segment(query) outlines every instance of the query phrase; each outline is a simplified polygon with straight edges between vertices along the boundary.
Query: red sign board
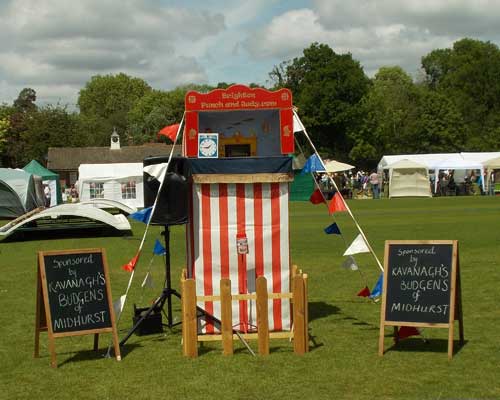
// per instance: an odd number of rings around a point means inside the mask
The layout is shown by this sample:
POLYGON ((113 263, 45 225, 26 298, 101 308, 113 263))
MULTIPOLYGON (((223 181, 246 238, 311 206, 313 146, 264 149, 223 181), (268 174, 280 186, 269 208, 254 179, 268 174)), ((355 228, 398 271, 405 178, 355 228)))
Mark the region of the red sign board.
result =
POLYGON ((207 93, 201 93, 194 91, 187 92, 185 99, 186 121, 184 133, 184 143, 186 156, 191 157, 196 157, 198 153, 198 139, 199 125, 198 113, 203 112, 234 111, 243 110, 279 110, 280 116, 280 128, 281 150, 281 154, 288 154, 293 153, 294 149, 293 124, 292 95, 290 89, 282 89, 275 91, 271 91, 260 88, 252 88, 242 85, 234 85, 226 89, 217 89, 207 93))

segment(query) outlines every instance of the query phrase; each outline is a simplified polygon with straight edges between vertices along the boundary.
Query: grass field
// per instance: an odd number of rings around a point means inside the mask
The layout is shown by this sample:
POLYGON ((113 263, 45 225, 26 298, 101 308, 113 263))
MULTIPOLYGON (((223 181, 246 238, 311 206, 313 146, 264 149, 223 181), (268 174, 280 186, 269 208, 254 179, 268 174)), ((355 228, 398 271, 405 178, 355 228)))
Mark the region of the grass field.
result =
MULTIPOLYGON (((458 349, 450 363, 447 358, 447 330, 425 329, 428 345, 420 339, 406 339, 397 348, 391 347, 390 330, 386 331, 386 354, 382 357, 377 356, 379 327, 379 304, 355 295, 366 283, 371 289, 380 273, 372 256, 365 254, 356 256, 367 282, 358 273, 341 269, 343 252, 357 234, 353 221, 343 212, 336 220, 345 237, 324 234, 322 229, 332 222, 324 206, 314 206, 308 203, 291 203, 290 215, 291 260, 309 274, 310 329, 315 341, 307 355, 296 356, 289 341, 271 342, 271 354, 266 357, 253 357, 237 342, 235 356, 224 357, 218 344, 204 345, 197 360, 186 359, 181 355, 180 327, 163 334, 131 337, 122 350, 123 360, 103 359, 110 336, 102 335, 101 351, 97 354, 92 351, 92 336, 56 339, 59 369, 50 368, 47 335, 41 334, 41 358, 33 359, 33 348, 35 313, 36 251, 96 247, 106 247, 111 273, 111 285, 115 299, 124 292, 129 275, 119 268, 135 254, 144 229, 142 224, 133 224, 134 237, 76 238, 0 243, 0 399, 48 398, 63 399, 374 399, 500 399, 499 367, 500 363, 500 198, 471 196, 427 199, 357 200, 348 202, 382 263, 384 241, 392 239, 458 239, 459 243, 466 345, 458 349)), ((160 293, 164 259, 156 256, 152 267, 157 289, 140 289, 149 263, 149 256, 143 256, 119 326, 119 337, 123 337, 131 326, 132 305, 145 306, 160 293)), ((183 227, 172 227, 172 264, 175 287, 184 259, 183 227)), ((153 227, 144 248, 152 249, 154 240, 160 237, 160 227, 153 227)), ((175 317, 180 318, 180 305, 175 299, 175 317)))

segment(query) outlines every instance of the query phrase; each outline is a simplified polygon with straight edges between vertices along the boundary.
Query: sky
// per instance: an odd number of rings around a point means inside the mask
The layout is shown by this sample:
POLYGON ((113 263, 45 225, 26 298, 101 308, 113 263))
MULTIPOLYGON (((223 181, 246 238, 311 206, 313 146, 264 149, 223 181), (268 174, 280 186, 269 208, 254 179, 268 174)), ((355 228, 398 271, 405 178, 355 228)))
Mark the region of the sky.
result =
POLYGON ((436 48, 449 48, 459 39, 468 37, 500 44, 500 0, 291 0, 287 1, 269 0, 76 0, 0 0, 0 103, 11 103, 26 86, 37 91, 37 104, 58 104, 76 108, 78 93, 93 76, 122 73, 143 79, 154 89, 169 90, 186 83, 206 83, 215 85, 219 82, 268 85, 270 71, 281 62, 301 56, 303 49, 315 42, 328 44, 337 54, 350 53, 361 65, 368 76, 373 77, 380 67, 398 65, 415 78, 420 74, 420 58, 436 48))

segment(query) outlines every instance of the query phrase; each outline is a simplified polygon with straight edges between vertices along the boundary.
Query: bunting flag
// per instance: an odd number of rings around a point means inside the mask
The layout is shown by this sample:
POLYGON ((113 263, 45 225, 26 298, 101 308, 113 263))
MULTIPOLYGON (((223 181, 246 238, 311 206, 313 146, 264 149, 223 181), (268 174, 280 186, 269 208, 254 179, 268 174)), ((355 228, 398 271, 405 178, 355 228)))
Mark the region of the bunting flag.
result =
POLYGON ((412 336, 420 335, 422 333, 416 327, 402 326, 398 328, 397 338, 400 339, 404 339, 409 337, 412 336))
POLYGON ((348 211, 347 210, 344 201, 341 194, 339 192, 335 192, 335 193, 330 202, 328 207, 330 215, 336 212, 348 211))
POLYGON ((301 174, 311 173, 316 172, 325 172, 325 169, 323 164, 320 158, 315 154, 314 154, 308 158, 301 172, 301 174))
POLYGON ((326 203, 326 201, 320 189, 316 189, 311 195, 309 200, 311 203, 316 205, 317 204, 326 203))
POLYGON ((115 314, 115 318, 119 318, 124 306, 126 298, 126 295, 123 295, 113 303, 113 306, 115 314))
POLYGON ((355 271, 359 269, 357 264, 352 256, 348 256, 346 260, 342 263, 342 267, 345 269, 349 269, 350 270, 355 271))
POLYGON ((142 222, 146 224, 148 223, 151 216, 152 211, 152 207, 147 207, 133 213, 129 215, 129 217, 138 221, 142 222))
POLYGON ((166 250, 163 246, 158 239, 156 239, 153 250, 153 254, 158 255, 164 255, 166 254, 166 250))
POLYGON ((362 297, 366 297, 370 296, 370 291, 368 287, 366 286, 359 292, 358 292, 357 296, 362 297))
POLYGON ((379 277, 371 293, 370 298, 374 299, 372 298, 378 297, 382 295, 383 276, 383 272, 379 277))
POLYGON ((176 124, 170 125, 163 128, 158 132, 158 138, 161 136, 165 136, 169 138, 172 142, 175 142, 178 130, 179 130, 180 124, 178 123, 176 124))
POLYGON ((151 275, 149 271, 148 272, 145 277, 142 283, 141 287, 146 288, 154 288, 154 283, 151 275))
POLYGON ((134 270, 137 263, 139 259, 140 253, 138 252, 128 263, 123 265, 122 268, 122 269, 126 271, 131 272, 134 270))
POLYGON ((358 234, 358 235, 351 244, 348 248, 343 255, 346 256, 361 253, 371 252, 370 251, 366 243, 361 234, 358 234))
POLYGON ((336 223, 334 223, 329 226, 325 228, 324 229, 325 233, 328 234, 334 234, 341 235, 341 233, 336 223))
POLYGON ((155 178, 161 183, 163 180, 164 174, 168 166, 168 163, 161 163, 157 164, 154 164, 146 166, 143 169, 144 172, 151 176, 155 178))

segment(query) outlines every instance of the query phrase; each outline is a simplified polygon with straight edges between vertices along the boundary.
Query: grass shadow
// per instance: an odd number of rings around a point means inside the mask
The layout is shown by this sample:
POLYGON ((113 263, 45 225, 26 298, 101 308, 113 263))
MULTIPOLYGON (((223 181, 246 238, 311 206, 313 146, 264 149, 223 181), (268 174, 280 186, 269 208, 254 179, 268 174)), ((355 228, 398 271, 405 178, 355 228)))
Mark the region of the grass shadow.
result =
POLYGON ((320 301, 321 302, 310 302, 308 307, 309 315, 308 313, 309 318, 309 322, 314 320, 323 318, 327 317, 331 315, 338 314, 340 313, 340 308, 331 304, 320 301))
MULTIPOLYGON (((428 352, 443 353, 447 354, 448 350, 448 339, 438 339, 408 338, 399 341, 398 343, 394 343, 383 352, 386 353, 390 351, 403 352, 428 352)), ((466 339, 462 344, 459 340, 454 340, 453 347, 453 355, 457 355, 468 342, 466 339)))
POLYGON ((15 232, 2 240, 3 243, 15 242, 36 241, 60 239, 79 238, 109 237, 132 236, 132 231, 120 231, 110 227, 97 227, 93 226, 91 227, 81 227, 77 229, 69 228, 70 229, 60 228, 52 230, 47 230, 43 229, 39 231, 35 229, 24 231, 22 230, 15 232))
MULTIPOLYGON (((69 363, 78 362, 93 361, 105 358, 107 358, 107 349, 101 348, 96 351, 92 350, 87 350, 79 351, 76 353, 71 352, 72 356, 58 363, 58 368, 62 366, 69 363)), ((138 344, 131 344, 120 348, 121 358, 123 359, 132 351, 137 348, 142 346, 138 344)), ((110 359, 115 359, 113 347, 110 352, 110 359)), ((58 357, 59 356, 71 353, 58 353, 58 357)))

